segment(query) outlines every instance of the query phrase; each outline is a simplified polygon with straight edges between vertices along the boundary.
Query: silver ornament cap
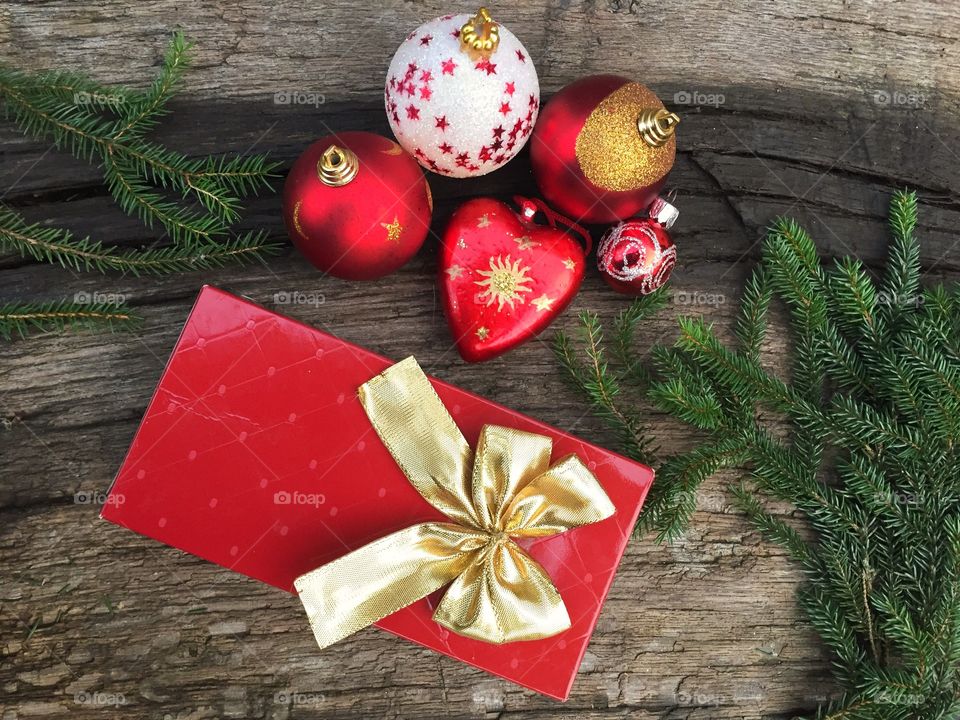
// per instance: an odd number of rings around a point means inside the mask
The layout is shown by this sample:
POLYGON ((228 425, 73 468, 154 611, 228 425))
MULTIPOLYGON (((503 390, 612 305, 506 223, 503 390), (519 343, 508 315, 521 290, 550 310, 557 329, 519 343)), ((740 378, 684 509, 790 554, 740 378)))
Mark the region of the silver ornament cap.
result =
POLYGON ((679 210, 664 198, 659 195, 651 204, 648 210, 648 214, 651 220, 655 221, 666 229, 670 229, 679 216, 679 210))

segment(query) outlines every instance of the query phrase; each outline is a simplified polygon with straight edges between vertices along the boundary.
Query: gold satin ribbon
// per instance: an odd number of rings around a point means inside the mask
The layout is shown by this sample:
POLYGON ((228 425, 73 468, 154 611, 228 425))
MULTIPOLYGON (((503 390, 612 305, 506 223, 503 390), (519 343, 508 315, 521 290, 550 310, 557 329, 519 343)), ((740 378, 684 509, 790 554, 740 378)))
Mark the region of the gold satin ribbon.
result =
POLYGON ((493 425, 483 426, 475 455, 414 358, 409 356, 359 388, 360 401, 385 446, 418 492, 453 522, 425 522, 385 536, 294 580, 318 643, 322 649, 449 584, 433 619, 455 633, 493 643, 540 639, 570 628, 570 621, 562 598, 543 568, 511 538, 548 536, 608 518, 616 511, 599 482, 574 454, 550 465, 552 441, 544 436, 493 425))

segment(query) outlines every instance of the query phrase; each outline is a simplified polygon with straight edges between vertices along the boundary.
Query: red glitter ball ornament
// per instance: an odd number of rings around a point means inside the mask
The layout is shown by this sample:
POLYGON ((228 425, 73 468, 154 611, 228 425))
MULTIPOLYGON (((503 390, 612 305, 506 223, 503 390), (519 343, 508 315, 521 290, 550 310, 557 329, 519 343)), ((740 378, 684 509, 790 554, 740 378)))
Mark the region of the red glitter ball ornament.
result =
POLYGON ((677 255, 675 247, 667 232, 678 216, 678 209, 659 196, 650 207, 648 218, 624 221, 610 228, 601 239, 598 249, 598 267, 605 281, 618 292, 631 295, 647 295, 666 283, 676 263, 677 255))

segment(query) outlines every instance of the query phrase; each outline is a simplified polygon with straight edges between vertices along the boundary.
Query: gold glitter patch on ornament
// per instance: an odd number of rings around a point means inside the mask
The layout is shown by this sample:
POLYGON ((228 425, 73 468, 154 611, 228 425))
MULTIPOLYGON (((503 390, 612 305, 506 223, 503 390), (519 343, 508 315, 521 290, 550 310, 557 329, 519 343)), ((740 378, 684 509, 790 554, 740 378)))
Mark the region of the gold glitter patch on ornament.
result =
POLYGON ((606 191, 631 191, 649 185, 663 178, 672 167, 676 151, 676 140, 674 135, 661 147, 650 147, 641 137, 637 128, 637 118, 643 109, 662 108, 663 104, 651 90, 637 83, 628 83, 607 96, 590 114, 577 138, 575 152, 581 170, 590 182, 606 191))

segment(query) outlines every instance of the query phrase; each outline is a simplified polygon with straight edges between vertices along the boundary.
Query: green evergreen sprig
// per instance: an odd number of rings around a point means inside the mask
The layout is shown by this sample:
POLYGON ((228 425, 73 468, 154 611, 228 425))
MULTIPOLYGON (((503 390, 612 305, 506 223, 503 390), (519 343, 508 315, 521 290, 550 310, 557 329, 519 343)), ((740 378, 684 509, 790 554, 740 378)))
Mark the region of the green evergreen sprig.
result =
POLYGON ((639 298, 616 318, 611 351, 615 364, 611 367, 599 317, 596 313, 584 311, 579 314, 579 326, 585 360, 580 359, 574 342, 565 332, 559 331, 555 334, 553 347, 556 355, 566 371, 566 376, 590 401, 594 413, 608 424, 615 433, 626 454, 646 463, 654 462, 655 450, 649 438, 646 426, 636 414, 624 409, 621 399, 623 384, 630 383, 644 388, 650 379, 643 364, 632 356, 632 345, 635 329, 642 321, 662 308, 668 300, 662 288, 649 295, 639 298))
POLYGON ((103 169, 107 187, 119 206, 128 214, 136 216, 148 226, 161 225, 174 242, 181 244, 204 243, 226 236, 232 224, 238 220, 243 197, 270 186, 270 177, 277 166, 263 155, 193 158, 143 138, 168 111, 167 103, 181 84, 183 72, 189 65, 190 45, 179 31, 173 37, 157 79, 143 92, 99 84, 76 74, 60 72, 29 74, 0 64, 0 93, 4 114, 29 136, 52 140, 57 148, 67 150, 78 158, 97 161, 103 169))
POLYGON ((137 326, 141 318, 126 310, 121 304, 101 303, 87 303, 64 301, 54 301, 39 303, 9 303, 0 305, 0 337, 8 340, 15 336, 24 337, 31 331, 62 331, 68 328, 81 328, 106 327, 112 330, 137 326))
MULTIPOLYGON (((189 65, 191 45, 179 31, 173 36, 158 75, 149 87, 141 91, 103 84, 71 70, 28 73, 0 64, 0 108, 26 135, 45 140, 81 159, 97 162, 103 171, 106 187, 120 208, 149 227, 161 226, 173 244, 141 249, 118 249, 59 228, 29 222, 13 208, 0 203, 0 250, 79 271, 127 272, 140 276, 208 269, 262 259, 281 249, 261 231, 232 236, 231 227, 238 221, 244 199, 269 186, 277 166, 264 155, 190 157, 144 138, 169 111, 168 102, 182 84, 183 73, 189 65)), ((62 328, 93 324, 99 319, 113 326, 124 326, 117 313, 71 310, 66 302, 41 306, 25 323, 19 316, 0 317, 0 335, 9 338, 31 327, 62 328)))
POLYGON ((0 246, 36 260, 58 264, 77 271, 122 271, 136 275, 159 275, 185 271, 209 269, 223 266, 232 262, 242 263, 267 256, 276 251, 277 245, 269 241, 266 232, 248 232, 236 240, 210 241, 138 250, 119 250, 91 240, 87 237, 77 239, 69 230, 28 223, 10 207, 0 203, 0 246))
POLYGON ((921 289, 916 195, 900 191, 892 197, 890 216, 891 242, 886 270, 878 281, 856 259, 844 258, 825 268, 809 235, 795 222, 782 218, 773 225, 764 243, 762 261, 745 286, 734 347, 725 342, 702 319, 680 319, 680 336, 672 348, 657 347, 646 361, 634 346, 599 345, 602 328, 595 316, 580 319, 589 342, 582 358, 561 335, 557 354, 570 379, 605 421, 614 426, 625 452, 649 462, 649 455, 635 451, 650 444, 635 403, 620 403, 610 384, 623 393, 624 373, 593 360, 609 349, 623 356, 623 366, 648 363, 654 367, 654 380, 629 381, 631 388, 644 391, 652 404, 703 432, 706 440, 694 450, 662 460, 642 525, 658 532, 660 541, 678 537, 696 509, 695 492, 704 479, 726 467, 747 475, 733 490, 735 502, 767 537, 785 547, 805 571, 807 581, 800 592, 800 603, 830 651, 841 696, 817 712, 825 720, 945 720, 960 717, 960 453, 960 287, 921 289), (792 334, 792 366, 788 382, 772 374, 760 363, 769 307, 774 298, 788 309, 792 334), (785 501, 799 510, 813 532, 808 540, 792 523, 767 511, 765 500, 785 501), (784 419, 790 426, 786 437, 779 425, 784 419))

